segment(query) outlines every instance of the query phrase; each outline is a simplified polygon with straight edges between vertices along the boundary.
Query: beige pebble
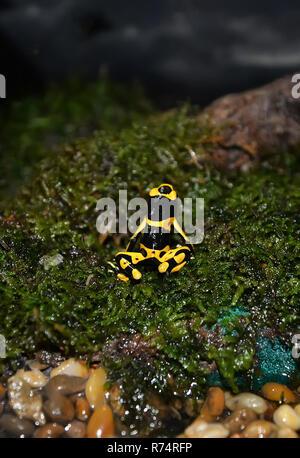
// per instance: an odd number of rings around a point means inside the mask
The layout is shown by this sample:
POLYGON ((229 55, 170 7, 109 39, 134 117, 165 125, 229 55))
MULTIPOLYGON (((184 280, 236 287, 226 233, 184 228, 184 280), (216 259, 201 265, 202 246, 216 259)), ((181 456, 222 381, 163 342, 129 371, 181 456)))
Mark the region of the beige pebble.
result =
POLYGON ((100 368, 93 370, 87 382, 86 387, 86 397, 91 407, 95 409, 104 403, 105 398, 105 394, 104 385, 106 381, 106 374, 104 368, 100 368))
POLYGON ((300 417, 300 404, 297 404, 294 408, 294 409, 298 416, 299 415, 300 417))
POLYGON ((40 370, 36 369, 28 371, 23 370, 25 369, 21 369, 17 371, 16 375, 20 377, 28 383, 31 387, 36 388, 40 388, 46 385, 48 381, 48 380, 45 376, 40 370))
POLYGON ((87 438, 108 438, 114 436, 114 423, 112 411, 108 405, 102 405, 95 410, 92 415, 89 421, 87 428, 87 438))
POLYGON ((57 438, 61 436, 65 431, 63 426, 57 423, 48 423, 36 429, 34 436, 36 438, 57 438))
POLYGON ((264 399, 252 393, 241 393, 237 395, 233 396, 227 391, 225 394, 225 404, 228 409, 233 411, 244 408, 249 408, 253 410, 258 414, 262 414, 268 409, 268 405, 264 399))
POLYGON ((82 422, 77 420, 75 420, 73 421, 65 427, 66 435, 71 438, 84 438, 86 434, 86 427, 85 423, 82 422))
POLYGON ((243 437, 248 438, 265 438, 273 436, 277 430, 277 428, 273 423, 263 420, 257 420, 252 422, 247 426, 243 432, 243 437))
POLYGON ((277 409, 275 411, 273 417, 274 422, 280 427, 287 427, 292 429, 296 431, 296 430, 300 429, 300 417, 294 409, 290 406, 285 404, 286 405, 282 405, 277 409))
POLYGON ((296 397, 292 391, 286 386, 278 383, 272 382, 267 382, 262 388, 262 393, 264 397, 272 401, 276 401, 280 402, 281 401, 287 403, 292 403, 296 402, 296 397))
POLYGON ((75 409, 76 411, 76 416, 78 420, 85 421, 89 418, 91 409, 90 410, 90 406, 88 402, 85 398, 81 397, 83 398, 78 398, 76 401, 75 409))
POLYGON ((231 434, 236 433, 238 433, 244 430, 247 425, 257 419, 257 416, 255 412, 251 409, 247 408, 243 408, 232 412, 230 416, 229 416, 224 420, 223 425, 229 430, 231 434))
POLYGON ((42 425, 46 423, 45 415, 42 410, 42 400, 41 393, 34 389, 22 378, 15 374, 15 375, 8 379, 8 391, 9 403, 11 407, 16 413, 20 417, 29 419, 34 421, 38 425, 42 425))
POLYGON ((297 433, 293 430, 292 429, 287 427, 282 427, 284 428, 279 428, 277 435, 278 438, 297 438, 299 437, 297 433))
POLYGON ((198 417, 189 427, 185 429, 184 433, 184 437, 189 438, 224 438, 229 436, 229 430, 219 423, 209 423, 202 419, 203 418, 198 417))
POLYGON ((206 429, 203 433, 203 434, 198 437, 207 438, 223 438, 228 437, 229 433, 229 432, 222 424, 216 423, 210 423, 206 429))
POLYGON ((78 360, 74 358, 70 358, 64 362, 54 369, 52 371, 50 375, 51 379, 52 378, 58 375, 67 375, 80 377, 85 378, 87 378, 88 374, 88 370, 85 362, 78 360))

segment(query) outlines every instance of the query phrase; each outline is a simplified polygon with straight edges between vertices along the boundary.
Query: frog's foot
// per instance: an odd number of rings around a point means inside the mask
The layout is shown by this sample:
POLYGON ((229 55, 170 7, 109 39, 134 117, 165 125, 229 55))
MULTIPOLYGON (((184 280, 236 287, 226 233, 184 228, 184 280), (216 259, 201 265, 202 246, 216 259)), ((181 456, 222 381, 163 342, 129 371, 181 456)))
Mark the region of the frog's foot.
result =
POLYGON ((159 265, 158 269, 160 273, 166 273, 167 271, 171 273, 173 273, 179 271, 186 263, 186 261, 182 262, 183 263, 177 264, 172 259, 171 262, 165 262, 159 265))
POLYGON ((172 273, 177 272, 182 269, 189 260, 191 256, 191 252, 188 246, 183 246, 169 251, 162 256, 161 261, 158 267, 158 270, 161 274, 166 273, 172 273))
POLYGON ((122 273, 120 273, 116 276, 122 281, 125 282, 129 281, 130 278, 129 277, 133 278, 132 279, 137 281, 141 279, 142 275, 140 271, 137 269, 132 269, 130 274, 128 276, 122 273))
POLYGON ((117 276, 121 281, 125 282, 129 281, 129 277, 128 277, 125 275, 121 273, 120 272, 117 276))
POLYGON ((126 282, 130 279, 136 281, 140 280, 143 274, 136 268, 136 264, 141 260, 142 256, 140 253, 128 252, 121 252, 116 255, 116 260, 120 271, 117 277, 122 281, 126 282))

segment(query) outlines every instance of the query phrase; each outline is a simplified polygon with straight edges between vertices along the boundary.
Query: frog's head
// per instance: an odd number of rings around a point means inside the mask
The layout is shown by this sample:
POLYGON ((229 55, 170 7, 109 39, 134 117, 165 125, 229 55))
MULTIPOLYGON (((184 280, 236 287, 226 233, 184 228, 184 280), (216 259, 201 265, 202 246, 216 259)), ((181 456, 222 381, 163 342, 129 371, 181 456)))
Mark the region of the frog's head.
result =
POLYGON ((150 190, 149 195, 152 198, 160 198, 164 197, 171 201, 175 200, 177 198, 177 194, 172 185, 164 183, 157 187, 150 190))

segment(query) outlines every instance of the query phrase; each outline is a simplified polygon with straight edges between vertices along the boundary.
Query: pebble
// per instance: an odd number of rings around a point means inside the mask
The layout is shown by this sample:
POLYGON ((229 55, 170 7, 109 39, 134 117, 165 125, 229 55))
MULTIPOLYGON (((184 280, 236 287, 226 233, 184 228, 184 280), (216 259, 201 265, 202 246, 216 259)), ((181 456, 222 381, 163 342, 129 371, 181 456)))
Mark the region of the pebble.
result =
POLYGON ((76 400, 75 408, 77 420, 85 421, 89 418, 91 409, 90 410, 90 406, 88 402, 85 398, 80 398, 76 400))
POLYGON ((22 419, 14 415, 10 414, 4 414, 0 419, 0 428, 4 430, 9 433, 17 435, 18 437, 23 436, 32 436, 32 435, 34 431, 34 427, 33 423, 29 420, 24 418, 22 419))
POLYGON ((69 396, 70 400, 75 404, 77 400, 85 395, 85 391, 83 392, 81 392, 73 394, 69 396))
POLYGON ((84 378, 88 378, 88 370, 86 365, 85 362, 78 360, 74 358, 70 358, 62 363, 51 371, 50 377, 52 378, 58 375, 64 374, 65 375, 76 376, 84 378))
MULTIPOLYGON (((0 381, 0 429, 19 437, 52 438, 64 437, 77 438, 109 438, 115 435, 114 417, 111 409, 105 402, 107 394, 104 386, 107 380, 105 370, 100 368, 88 370, 86 363, 72 357, 53 369, 48 380, 46 375, 50 373, 51 367, 43 373, 38 365, 27 363, 31 370, 19 369, 7 382, 7 389, 0 381), (46 395, 46 400, 43 405, 42 395, 46 395), (4 400, 7 391, 8 401, 4 400)), ((300 404, 293 407, 289 404, 297 403, 299 388, 294 392, 284 385, 269 381, 262 387, 261 392, 265 399, 253 393, 242 393, 234 395, 217 387, 209 388, 198 418, 178 437, 189 438, 298 438, 300 429, 300 404), (223 415, 225 406, 232 411, 229 416, 223 415), (277 402, 284 402, 279 408, 277 402)), ((119 402, 120 389, 110 390, 110 402, 119 402)), ((160 403, 154 403, 160 413, 162 409, 160 403)), ((120 404, 120 413, 124 407, 120 404)))
POLYGON ((36 388, 40 388, 46 385, 48 381, 44 374, 39 370, 37 369, 26 371, 23 369, 21 369, 17 371, 16 375, 20 377, 30 385, 31 387, 36 388))
POLYGON ((300 417, 300 404, 299 404, 295 406, 294 409, 298 416, 299 415, 300 417))
POLYGON ((48 364, 44 364, 39 361, 35 359, 36 360, 27 360, 26 363, 28 367, 32 370, 37 370, 35 369, 42 370, 43 370, 50 366, 48 364))
POLYGON ((268 409, 268 405, 264 399, 254 394, 246 392, 247 393, 241 393, 237 395, 233 396, 227 391, 225 394, 225 404, 228 409, 233 411, 244 408, 249 408, 253 410, 258 414, 262 414, 268 409))
POLYGON ((55 396, 45 402, 43 406, 44 410, 46 414, 53 422, 57 422, 65 424, 73 420, 75 412, 72 402, 67 397, 57 394, 55 396))
POLYGON ((75 420, 69 424, 65 427, 66 435, 71 438, 84 438, 86 434, 86 427, 85 423, 82 422, 77 420, 75 420))
POLYGON ((61 436, 65 431, 63 426, 57 423, 48 423, 36 429, 34 436, 36 438, 56 438, 61 436))
POLYGON ((251 409, 247 408, 243 408, 235 411, 229 416, 225 419, 223 423, 225 427, 229 430, 231 434, 238 433, 244 430, 248 424, 256 420, 257 416, 255 412, 251 409))
POLYGON ((105 394, 104 385, 106 381, 106 374, 104 368, 100 368, 93 370, 87 382, 86 387, 86 397, 91 407, 95 409, 104 403, 105 399, 105 394))
POLYGON ((87 428, 87 438, 108 438, 114 436, 114 423, 112 411, 108 405, 102 405, 95 410, 92 415, 89 421, 87 428))
POLYGON ((203 407, 201 409, 200 415, 204 420, 209 421, 213 421, 216 417, 221 415, 223 412, 225 404, 225 398, 224 393, 222 389, 218 387, 211 387, 208 391, 203 407))
POLYGON ((200 417, 207 422, 212 422, 214 421, 216 417, 210 414, 210 413, 206 404, 204 403, 200 411, 200 417))
POLYGON ((272 401, 276 401, 280 402, 281 401, 287 403, 292 403, 296 402, 296 397, 294 393, 286 386, 278 383, 273 382, 269 382, 264 385, 261 390, 264 397, 272 401))
POLYGON ((287 427, 284 427, 279 429, 277 435, 278 438, 297 438, 299 437, 297 433, 293 430, 287 427))
POLYGON ((86 383, 86 379, 77 376, 63 375, 58 375, 51 378, 45 387, 44 392, 46 396, 50 397, 58 392, 63 395, 69 395, 80 392, 84 391, 86 383))
POLYGON ((19 417, 23 418, 23 417, 34 421, 38 425, 42 425, 46 423, 45 415, 42 410, 42 397, 40 392, 33 390, 31 386, 22 378, 16 374, 8 379, 8 394, 10 407, 14 410, 19 417))
POLYGON ((184 431, 184 437, 189 438, 224 438, 229 436, 229 430, 220 423, 209 423, 203 420, 200 416, 184 431))
POLYGON ((285 404, 286 405, 282 405, 277 409, 275 411, 273 417, 274 422, 280 427, 286 427, 291 428, 291 429, 296 431, 296 430, 300 429, 300 417, 294 409, 290 406, 285 404))
POLYGON ((0 400, 2 400, 5 396, 6 392, 5 388, 1 382, 0 383, 0 400))
POLYGON ((243 432, 243 437, 248 438, 264 438, 271 437, 272 433, 274 438, 274 436, 277 430, 277 427, 272 423, 265 420, 257 420, 252 422, 247 426, 243 432))

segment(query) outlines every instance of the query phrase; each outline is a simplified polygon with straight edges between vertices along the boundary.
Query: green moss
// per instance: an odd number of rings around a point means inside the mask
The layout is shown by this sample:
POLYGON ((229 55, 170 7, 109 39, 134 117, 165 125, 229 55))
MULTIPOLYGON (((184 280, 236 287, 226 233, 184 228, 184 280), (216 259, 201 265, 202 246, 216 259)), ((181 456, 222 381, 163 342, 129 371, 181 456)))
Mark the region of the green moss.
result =
MULTIPOLYGON (((75 141, 42 161, 30 186, 21 190, 17 199, 6 212, 0 230, 0 236, 10 247, 10 251, 0 250, 0 332, 7 337, 9 358, 17 357, 20 352, 28 354, 39 348, 60 348, 68 355, 80 354, 89 355, 99 350, 112 381, 119 380, 126 395, 124 400, 129 413, 124 421, 141 430, 145 415, 136 411, 138 402, 142 412, 148 401, 145 392, 155 391, 168 400, 178 396, 198 398, 201 394, 215 362, 224 383, 235 391, 244 384, 252 386, 255 374, 256 346, 262 331, 267 329, 288 348, 299 323, 299 182, 298 165, 294 156, 274 155, 252 172, 230 176, 207 165, 200 169, 190 160, 189 146, 199 154, 209 149, 216 134, 209 125, 201 125, 195 120, 193 109, 186 106, 165 115, 152 115, 136 121, 120 130, 103 130, 88 138, 75 141), (118 281, 109 264, 118 249, 116 237, 111 236, 100 246, 96 225, 95 204, 101 196, 117 198, 119 189, 127 189, 129 198, 146 195, 150 188, 162 182, 172 182, 181 197, 204 197, 206 229, 204 242, 196 247, 196 257, 181 272, 162 281, 155 272, 145 272, 141 283, 133 286, 118 281), (58 265, 42 266, 46 258, 59 254, 63 257, 58 265), (143 336, 137 345, 136 336, 143 336), (129 346, 133 340, 135 351, 129 346)), ((125 246, 127 239, 121 238, 121 246, 125 246)))

